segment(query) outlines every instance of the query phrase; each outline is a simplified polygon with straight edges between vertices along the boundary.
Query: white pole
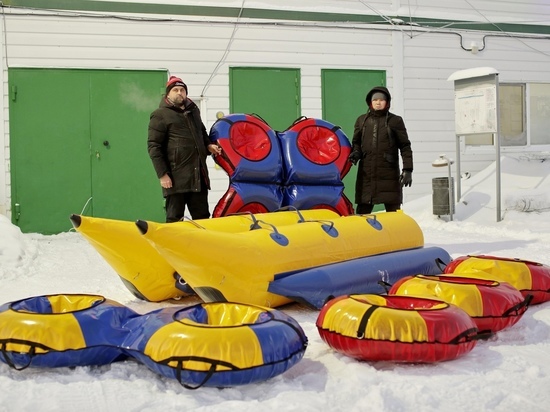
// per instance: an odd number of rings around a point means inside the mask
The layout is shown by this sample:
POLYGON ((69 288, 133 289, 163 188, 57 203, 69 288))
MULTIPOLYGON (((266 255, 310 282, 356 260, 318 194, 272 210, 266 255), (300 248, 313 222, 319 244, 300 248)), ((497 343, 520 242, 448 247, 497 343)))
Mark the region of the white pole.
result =
POLYGON ((453 192, 452 183, 451 164, 451 160, 447 158, 448 168, 448 185, 449 205, 449 211, 450 221, 453 221, 453 192))
POLYGON ((496 219, 497 223, 501 221, 501 173, 500 150, 500 126, 499 93, 499 85, 498 74, 495 74, 496 97, 495 98, 497 104, 496 111, 496 134, 495 138, 496 140, 495 144, 496 154, 496 168, 495 172, 496 176, 496 212, 497 214, 496 219))

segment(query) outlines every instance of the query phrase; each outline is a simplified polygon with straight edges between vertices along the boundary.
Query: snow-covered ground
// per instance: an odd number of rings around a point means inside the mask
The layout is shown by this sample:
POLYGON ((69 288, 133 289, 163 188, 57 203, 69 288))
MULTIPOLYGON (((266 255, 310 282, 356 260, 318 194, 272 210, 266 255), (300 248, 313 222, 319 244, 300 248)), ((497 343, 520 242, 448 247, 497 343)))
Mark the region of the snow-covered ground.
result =
MULTIPOLYGON (((0 363, 0 411, 163 411, 167 410, 230 411, 410 411, 549 411, 550 400, 550 302, 530 307, 517 324, 498 333, 488 341, 480 341, 472 351, 455 360, 433 364, 397 364, 389 362, 360 362, 335 352, 321 340, 315 326, 318 312, 295 303, 281 309, 299 322, 310 340, 304 357, 299 363, 281 375, 261 383, 225 389, 204 388, 194 391, 187 390, 174 380, 162 377, 136 361, 130 360, 99 367, 14 370, 0 363)), ((527 259, 550 265, 550 158, 540 157, 504 157, 502 161, 502 221, 496 222, 495 165, 462 182, 462 200, 457 205, 453 221, 433 215, 431 197, 404 204, 404 211, 415 219, 423 230, 426 246, 441 246, 454 258, 468 254, 484 254, 527 259)), ((100 294, 142 313, 173 304, 144 302, 137 299, 124 287, 113 270, 79 233, 72 232, 51 236, 23 234, 0 214, 0 304, 37 295, 71 293, 100 294)), ((198 298, 187 298, 181 305, 198 304, 198 298)))

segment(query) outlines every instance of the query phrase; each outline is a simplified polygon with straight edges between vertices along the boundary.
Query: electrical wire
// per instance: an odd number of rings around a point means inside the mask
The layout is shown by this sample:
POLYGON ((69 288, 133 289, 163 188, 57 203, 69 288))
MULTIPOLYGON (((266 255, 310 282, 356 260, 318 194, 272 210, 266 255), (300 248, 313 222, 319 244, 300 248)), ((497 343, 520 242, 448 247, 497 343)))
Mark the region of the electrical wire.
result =
POLYGON ((368 8, 383 19, 388 23, 393 26, 398 28, 403 34, 405 34, 404 29, 399 25, 403 23, 403 21, 396 19, 391 18, 386 15, 383 14, 363 0, 358 0, 359 2, 368 8))
MULTIPOLYGON (((473 5, 469 0, 464 0, 471 8, 490 24, 502 33, 508 37, 513 39, 519 42, 528 48, 536 52, 540 53, 544 55, 549 56, 550 54, 541 51, 529 45, 516 36, 514 36, 510 33, 505 31, 497 24, 488 19, 482 12, 475 7, 473 5)), ((483 46, 483 48, 478 49, 481 51, 485 47, 485 43, 483 46)), ((485 39, 485 35, 483 39, 485 39)))
MULTIPOLYGON (((124 16, 113 14, 102 14, 86 12, 62 12, 45 9, 36 9, 27 7, 11 6, 2 5, 1 10, 5 22, 6 14, 5 9, 16 10, 24 9, 29 10, 35 10, 31 13, 25 12, 10 13, 15 15, 68 18, 110 18, 130 21, 149 22, 175 22, 200 25, 208 24, 213 25, 223 25, 232 24, 234 27, 226 48, 220 60, 213 71, 201 94, 203 96, 212 79, 227 57, 239 25, 244 24, 248 26, 269 27, 293 27, 321 29, 325 28, 372 31, 383 30, 399 30, 405 35, 404 26, 410 26, 410 33, 407 37, 412 38, 428 34, 452 34, 460 37, 460 46, 463 50, 472 51, 462 45, 463 35, 456 29, 452 29, 453 25, 466 23, 471 26, 488 24, 484 22, 468 22, 430 21, 429 25, 422 22, 410 23, 391 18, 379 12, 363 0, 357 0, 382 18, 384 23, 388 23, 391 27, 372 27, 378 22, 372 22, 368 26, 360 23, 352 24, 332 23, 334 24, 301 22, 284 22, 248 21, 244 23, 240 22, 244 8, 245 0, 243 0, 237 19, 229 21, 221 20, 200 20, 169 18, 159 18, 124 16), (442 25, 434 28, 433 24, 441 23, 442 25)), ((487 34, 483 36, 483 44, 479 51, 484 50, 487 37, 507 37, 515 39, 530 49, 545 56, 549 56, 550 54, 537 49, 519 39, 542 40, 549 40, 550 36, 543 34, 513 34, 505 31, 497 25, 484 17, 488 21, 498 30, 500 34, 487 34)), ((3 43, 6 50, 6 61, 7 59, 7 37, 3 43)), ((4 23, 4 35, 6 38, 6 28, 4 23)), ((412 20, 411 14, 408 20, 412 20)), ((480 12, 472 6, 479 14, 480 12)))
POLYGON ((241 6, 237 19, 234 24, 233 30, 225 50, 221 58, 216 66, 212 72, 209 78, 205 84, 201 93, 201 97, 203 97, 206 91, 209 86, 211 81, 225 60, 230 50, 230 48, 234 40, 236 33, 238 29, 238 24, 242 15, 244 8, 245 0, 243 0, 241 6))

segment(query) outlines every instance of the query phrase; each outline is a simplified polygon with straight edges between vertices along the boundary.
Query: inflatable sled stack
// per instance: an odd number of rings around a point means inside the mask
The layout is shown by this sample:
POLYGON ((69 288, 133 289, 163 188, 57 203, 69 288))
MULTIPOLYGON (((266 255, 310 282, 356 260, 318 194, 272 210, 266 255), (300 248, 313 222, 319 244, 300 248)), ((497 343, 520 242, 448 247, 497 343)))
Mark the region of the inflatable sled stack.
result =
POLYGON ((245 114, 232 114, 217 120, 211 128, 210 139, 223 149, 222 155, 213 158, 228 175, 230 182, 228 190, 215 207, 213 216, 218 217, 236 213, 247 212, 258 213, 275 211, 285 207, 303 210, 320 208, 332 210, 341 215, 353 214, 353 206, 344 193, 343 177, 349 172, 351 165, 348 160, 351 149, 350 141, 339 127, 320 119, 308 118, 299 118, 285 131, 277 132, 257 116, 245 114))

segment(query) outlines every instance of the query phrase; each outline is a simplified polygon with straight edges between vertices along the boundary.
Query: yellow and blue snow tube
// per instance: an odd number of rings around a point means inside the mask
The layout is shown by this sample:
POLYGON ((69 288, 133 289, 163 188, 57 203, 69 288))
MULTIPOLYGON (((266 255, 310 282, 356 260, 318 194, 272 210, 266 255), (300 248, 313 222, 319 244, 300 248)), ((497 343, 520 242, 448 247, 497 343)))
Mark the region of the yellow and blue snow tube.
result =
POLYGON ((102 365, 127 358, 126 354, 118 347, 126 333, 122 325, 129 319, 139 315, 130 309, 118 303, 97 295, 77 294, 64 294, 34 297, 4 304, 0 308, 0 360, 15 369, 22 370, 29 366, 38 367, 59 367, 93 365, 102 365))
POLYGON ((299 325, 294 319, 275 309, 232 303, 204 303, 185 308, 169 308, 161 309, 131 320, 126 326, 130 332, 122 346, 134 357, 161 375, 178 380, 187 389, 195 389, 202 386, 227 387, 251 383, 268 379, 284 372, 302 359, 307 345, 307 338, 299 325))

